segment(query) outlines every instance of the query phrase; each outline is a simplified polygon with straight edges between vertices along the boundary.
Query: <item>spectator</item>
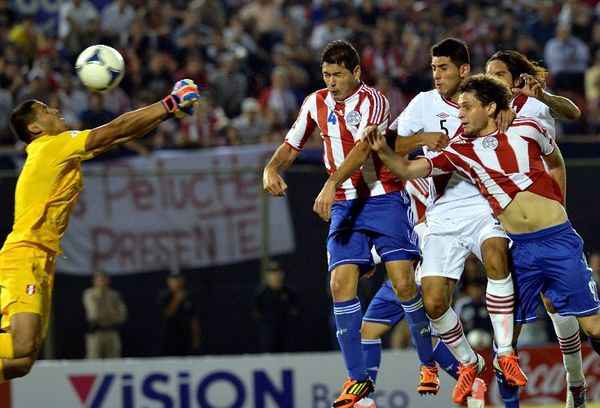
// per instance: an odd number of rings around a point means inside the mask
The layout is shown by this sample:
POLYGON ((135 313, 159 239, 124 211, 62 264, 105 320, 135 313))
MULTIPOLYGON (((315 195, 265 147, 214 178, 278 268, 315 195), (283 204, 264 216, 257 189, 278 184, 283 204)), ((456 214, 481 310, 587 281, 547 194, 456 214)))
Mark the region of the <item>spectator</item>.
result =
POLYGON ((89 108, 82 111, 79 118, 83 129, 92 129, 101 125, 107 123, 116 117, 115 114, 104 107, 104 99, 102 94, 98 93, 92 93, 89 97, 89 108))
POLYGON ((361 56, 363 63, 365 80, 370 83, 374 82, 375 77, 386 75, 399 78, 402 60, 402 49, 398 46, 390 44, 387 33, 381 30, 373 30, 371 34, 371 39, 370 44, 363 49, 361 56))
POLYGON ((547 42, 553 37, 556 30, 556 19, 553 13, 553 5, 551 0, 542 0, 537 3, 537 9, 534 17, 527 31, 529 32, 540 47, 544 47, 547 42))
POLYGON ((259 44, 265 48, 270 49, 272 45, 280 39, 282 28, 282 20, 283 16, 282 11, 283 0, 252 0, 240 9, 239 16, 244 23, 252 23, 256 25, 256 29, 259 35, 259 44))
POLYGON ((327 12, 324 22, 313 28, 309 44, 313 51, 320 53, 323 47, 331 41, 341 39, 346 39, 350 36, 350 32, 344 27, 343 20, 340 10, 334 8, 327 12))
POLYGON ((276 67, 271 74, 271 86, 264 89, 260 96, 260 103, 263 110, 269 110, 275 113, 277 125, 287 127, 291 125, 294 117, 298 111, 299 105, 295 95, 289 86, 289 82, 287 70, 281 67, 276 67))
POLYGON ((146 68, 143 74, 142 81, 144 88, 154 93, 154 96, 161 95, 169 90, 173 74, 172 70, 174 63, 168 54, 163 52, 154 52, 146 63, 147 67, 142 66, 142 69, 146 68))
POLYGON ((27 77, 29 82, 26 86, 21 88, 17 95, 17 103, 29 99, 34 99, 46 103, 50 100, 51 92, 49 88, 49 83, 45 73, 40 68, 34 68, 29 73, 27 77))
POLYGON ((231 125, 235 130, 238 133, 241 144, 257 144, 261 138, 267 135, 270 131, 269 124, 263 119, 258 101, 254 98, 245 98, 241 105, 242 114, 232 120, 231 125))
POLYGON ((39 48, 44 44, 44 37, 42 33, 35 23, 32 15, 25 15, 21 18, 21 22, 13 27, 10 31, 8 36, 11 41, 16 44, 27 60, 31 61, 39 48))
POLYGON ((200 15, 200 23, 210 27, 215 30, 221 31, 226 24, 227 12, 223 0, 192 0, 188 6, 188 12, 200 15))
POLYGON ((388 99, 390 103, 390 114, 393 119, 397 118, 407 105, 407 101, 406 98, 400 89, 394 85, 390 78, 384 75, 380 75, 376 77, 375 88, 382 92, 388 99))
POLYGON ((298 311, 295 294, 289 287, 285 286, 284 281, 285 275, 283 270, 277 262, 269 262, 268 268, 264 277, 264 284, 259 287, 256 292, 254 298, 253 316, 259 323, 260 352, 274 353, 292 351, 289 343, 291 334, 290 329, 293 325, 293 318, 298 315, 298 311))
POLYGON ((161 148, 207 148, 231 144, 226 139, 225 129, 228 127, 229 122, 222 108, 215 106, 211 98, 208 94, 204 94, 196 105, 195 114, 185 118, 180 123, 178 130, 177 125, 170 122, 171 126, 171 130, 167 129, 168 122, 159 128, 158 139, 154 141, 158 144, 163 144, 161 148))
POLYGON ((7 33, 17 19, 16 13, 12 8, 9 0, 0 0, 0 33, 7 33))
MULTIPOLYGON (((10 114, 12 111, 14 104, 13 97, 9 91, 3 88, 0 88, 0 145, 8 145, 13 143, 13 138, 8 126, 10 114)), ((2 61, 0 58, 0 73, 2 61)))
POLYGON ((107 273, 99 270, 94 272, 93 277, 93 286, 85 290, 83 294, 83 302, 85 310, 87 325, 85 340, 86 340, 86 359, 118 358, 121 357, 121 341, 118 327, 126 321, 128 312, 126 306, 118 292, 110 287, 110 278, 107 273))
POLYGON ((128 2, 128 0, 114 0, 111 4, 107 5, 102 11, 101 26, 103 32, 105 36, 112 40, 116 40, 121 33, 126 32, 136 16, 134 8, 128 2))
POLYGON ((558 25, 556 31, 556 35, 546 43, 544 50, 544 59, 548 69, 554 80, 557 88, 563 90, 571 90, 583 94, 584 89, 583 80, 583 76, 589 60, 589 51, 587 45, 578 38, 572 35, 570 26, 566 25, 558 25))
POLYGON ((199 13, 189 12, 185 14, 183 23, 176 28, 171 35, 173 41, 178 48, 185 48, 186 36, 190 33, 194 33, 200 36, 200 45, 205 46, 208 44, 202 39, 206 38, 210 38, 211 28, 200 23, 200 17, 199 13))
POLYGON ((212 93, 215 103, 223 108, 228 118, 236 117, 240 112, 240 108, 241 102, 246 95, 247 87, 247 77, 241 73, 238 66, 238 62, 234 54, 226 53, 220 56, 220 69, 209 76, 209 81, 212 88, 212 93))
POLYGON ((200 54, 196 53, 187 54, 184 67, 175 74, 176 80, 188 78, 186 79, 191 79, 201 88, 207 86, 207 74, 204 68, 203 60, 200 54))
POLYGON ((586 69, 584 76, 585 86, 585 97, 588 104, 592 103, 600 97, 600 89, 597 85, 600 78, 600 48, 594 55, 593 65, 586 69))
POLYGON ((162 324, 160 343, 160 349, 161 355, 170 356, 184 356, 194 354, 198 352, 200 345, 200 326, 198 314, 193 300, 193 296, 185 289, 185 279, 182 273, 177 269, 172 269, 167 278, 167 288, 159 294, 159 302, 162 324))
POLYGON ((59 11, 59 22, 58 26, 60 39, 65 42, 70 53, 75 56, 86 47, 92 44, 99 27, 99 20, 98 12, 92 3, 87 0, 69 0, 61 4, 59 11))

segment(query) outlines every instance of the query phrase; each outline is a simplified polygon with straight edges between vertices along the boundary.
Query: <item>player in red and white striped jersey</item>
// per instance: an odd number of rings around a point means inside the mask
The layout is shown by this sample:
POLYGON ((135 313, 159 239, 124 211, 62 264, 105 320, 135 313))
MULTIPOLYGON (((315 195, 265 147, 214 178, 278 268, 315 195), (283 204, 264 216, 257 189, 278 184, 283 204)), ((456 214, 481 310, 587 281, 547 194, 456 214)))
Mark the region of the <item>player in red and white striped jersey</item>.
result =
MULTIPOLYGON (((474 363, 483 361, 468 344, 457 316, 451 306, 451 294, 455 284, 462 274, 466 259, 472 251, 485 263, 488 280, 486 295, 487 305, 503 364, 506 356, 514 355, 512 346, 514 286, 507 266, 508 246, 507 235, 493 215, 490 206, 473 183, 459 174, 449 174, 429 179, 430 201, 426 212, 427 222, 422 246, 423 260, 421 265, 422 289, 425 307, 435 329, 458 361, 472 368, 463 371, 454 388, 453 395, 454 402, 460 402, 469 395, 476 370, 472 370, 474 363)), ((470 72, 469 54, 466 45, 459 39, 447 38, 432 47, 432 73, 436 89, 418 94, 394 123, 397 130, 396 152, 404 154, 423 144, 426 157, 434 157, 438 154, 430 149, 444 147, 443 140, 435 138, 445 134, 451 138, 461 131, 457 102, 459 84, 470 72)), ((512 113, 508 122, 515 118, 512 113)))
MULTIPOLYGON (((297 119, 285 137, 285 143, 295 151, 301 151, 305 143, 312 135, 317 126, 323 140, 324 152, 323 159, 328 175, 334 174, 347 158, 367 126, 377 124, 383 132, 389 124, 389 103, 383 94, 361 82, 351 95, 340 101, 335 99, 337 91, 331 91, 327 88, 316 91, 305 99, 297 119)), ((397 191, 403 188, 402 184, 381 162, 376 156, 368 156, 360 169, 336 188, 335 200, 348 200, 380 195, 397 191)))
POLYGON ((263 175, 263 188, 274 196, 285 195, 287 186, 279 174, 291 165, 308 139, 318 126, 324 145, 324 160, 326 169, 330 176, 315 201, 314 210, 326 221, 331 220, 327 243, 328 259, 338 338, 348 373, 349 380, 344 384, 341 396, 334 402, 333 407, 353 407, 356 402, 373 392, 374 386, 367 373, 361 350, 360 328, 362 317, 361 305, 357 297, 357 285, 360 274, 371 270, 374 266, 370 251, 374 245, 385 263, 388 274, 404 307, 410 309, 407 319, 417 333, 424 329, 427 333, 415 341, 432 354, 428 323, 414 279, 412 261, 421 256, 413 230, 414 221, 409 199, 401 181, 396 178, 361 139, 365 128, 372 125, 385 132, 389 124, 389 103, 383 94, 359 81, 361 72, 358 54, 350 43, 337 40, 326 45, 321 60, 321 69, 327 88, 315 92, 306 98, 296 121, 264 170, 263 175))
POLYGON ((600 353, 600 305, 595 284, 582 252, 584 243, 569 222, 563 205, 566 180, 564 162, 558 148, 542 127, 533 119, 519 119, 505 132, 498 132, 494 120, 497 110, 508 105, 511 97, 510 89, 503 83, 493 78, 479 75, 466 79, 460 88, 460 117, 464 132, 435 158, 408 162, 402 157, 394 154, 374 128, 367 129, 366 136, 372 149, 378 152, 380 157, 395 173, 406 179, 457 170, 474 181, 488 200, 514 243, 512 251, 517 286, 522 289, 516 315, 516 321, 528 322, 535 320, 535 310, 539 301, 538 292, 543 291, 561 316, 575 316, 588 336, 596 352, 600 353))
MULTIPOLYGON (((540 121, 550 138, 555 139, 555 119, 577 120, 582 115, 579 109, 570 99, 557 95, 551 94, 545 90, 545 84, 546 69, 536 63, 529 60, 526 56, 515 50, 503 50, 494 54, 486 63, 486 73, 499 79, 508 85, 511 89, 513 97, 511 105, 518 115, 532 117, 540 121)), ((578 322, 574 316, 561 316, 557 314, 549 300, 541 293, 544 305, 553 323, 559 342, 567 375, 568 392, 566 407, 579 407, 585 405, 586 395, 585 376, 583 372, 583 366, 578 322)))

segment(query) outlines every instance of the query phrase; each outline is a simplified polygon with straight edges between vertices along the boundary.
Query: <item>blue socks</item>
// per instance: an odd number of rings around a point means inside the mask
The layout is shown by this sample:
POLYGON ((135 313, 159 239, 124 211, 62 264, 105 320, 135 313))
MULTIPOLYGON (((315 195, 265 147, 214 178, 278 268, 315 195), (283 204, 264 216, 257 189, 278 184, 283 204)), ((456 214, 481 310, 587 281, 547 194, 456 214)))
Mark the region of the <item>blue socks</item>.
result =
POLYGON ((458 378, 458 367, 460 363, 453 355, 448 348, 441 339, 439 339, 433 349, 433 355, 435 360, 438 364, 442 370, 446 371, 450 376, 456 379, 458 378))
POLYGON ((378 372, 381 362, 382 347, 382 343, 381 339, 372 340, 362 339, 362 351, 364 363, 365 363, 367 372, 370 378, 375 382, 376 382, 378 372))
POLYGON ((413 299, 406 302, 400 302, 405 312, 406 320, 409 325, 418 356, 422 365, 429 366, 435 366, 431 336, 430 323, 423 306, 421 294, 420 293, 413 299))
POLYGON ((361 381, 367 379, 367 373, 363 359, 361 343, 361 336, 360 331, 362 320, 362 314, 361 305, 358 298, 343 302, 334 302, 334 311, 337 329, 337 337, 348 373, 350 379, 361 381))
MULTIPOLYGON (((519 408, 519 390, 517 386, 512 386, 507 384, 503 374, 499 370, 494 370, 499 391, 500 394, 504 403, 504 408, 519 408)), ((494 342, 493 347, 493 357, 495 358, 497 350, 496 344, 494 342)), ((516 354, 516 345, 512 345, 516 354)))

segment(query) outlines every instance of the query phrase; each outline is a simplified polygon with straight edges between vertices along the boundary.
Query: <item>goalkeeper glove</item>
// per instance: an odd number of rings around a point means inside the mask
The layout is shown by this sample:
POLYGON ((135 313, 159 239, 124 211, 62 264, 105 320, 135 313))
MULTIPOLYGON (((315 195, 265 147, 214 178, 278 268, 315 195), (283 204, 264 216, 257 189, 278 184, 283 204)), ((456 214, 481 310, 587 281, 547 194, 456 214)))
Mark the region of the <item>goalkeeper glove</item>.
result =
POLYGON ((185 114, 192 115, 193 113, 193 105, 200 97, 198 88, 192 80, 188 79, 184 79, 177 82, 174 86, 171 94, 164 98, 161 101, 168 113, 178 118, 182 118, 185 114))

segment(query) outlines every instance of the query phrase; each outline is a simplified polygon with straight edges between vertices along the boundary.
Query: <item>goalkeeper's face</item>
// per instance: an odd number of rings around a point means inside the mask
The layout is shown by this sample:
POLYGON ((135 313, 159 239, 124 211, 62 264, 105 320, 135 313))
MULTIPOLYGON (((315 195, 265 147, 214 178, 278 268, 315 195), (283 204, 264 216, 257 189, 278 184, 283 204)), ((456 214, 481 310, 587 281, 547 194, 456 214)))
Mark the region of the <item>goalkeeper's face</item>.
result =
POLYGON ((67 131, 65 122, 58 109, 52 108, 41 102, 37 102, 33 107, 35 114, 35 119, 31 126, 35 126, 41 130, 41 134, 54 135, 67 131))

